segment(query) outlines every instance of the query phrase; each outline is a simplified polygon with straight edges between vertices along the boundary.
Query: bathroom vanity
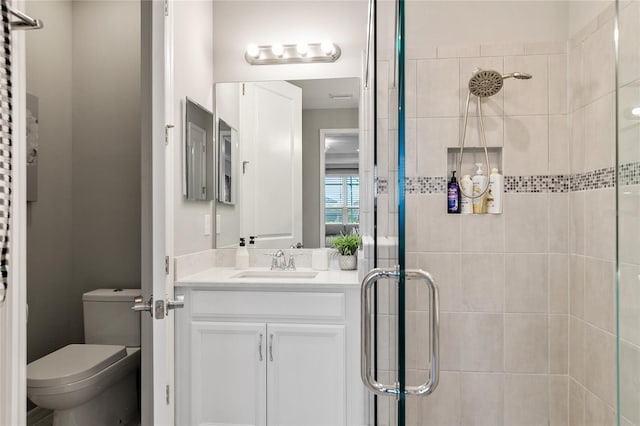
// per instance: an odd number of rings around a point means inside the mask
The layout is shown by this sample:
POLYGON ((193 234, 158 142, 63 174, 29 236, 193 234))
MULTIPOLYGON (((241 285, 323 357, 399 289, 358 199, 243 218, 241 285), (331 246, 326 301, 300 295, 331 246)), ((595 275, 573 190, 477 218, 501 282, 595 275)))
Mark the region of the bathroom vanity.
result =
POLYGON ((176 312, 176 424, 275 425, 367 425, 367 397, 360 381, 360 325, 359 284, 356 271, 273 271, 255 268, 240 271, 232 268, 213 268, 176 281, 176 293, 185 297, 185 308, 176 312))

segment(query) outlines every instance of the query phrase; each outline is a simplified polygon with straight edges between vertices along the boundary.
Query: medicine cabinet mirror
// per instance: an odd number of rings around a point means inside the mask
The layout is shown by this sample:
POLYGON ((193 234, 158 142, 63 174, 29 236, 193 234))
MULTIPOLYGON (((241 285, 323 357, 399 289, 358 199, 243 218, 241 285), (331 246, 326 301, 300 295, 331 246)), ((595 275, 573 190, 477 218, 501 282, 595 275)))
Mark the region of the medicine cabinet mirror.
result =
POLYGON ((205 201, 214 199, 214 158, 213 129, 214 125, 213 113, 186 97, 185 108, 184 160, 184 170, 183 193, 188 200, 200 200, 205 201))

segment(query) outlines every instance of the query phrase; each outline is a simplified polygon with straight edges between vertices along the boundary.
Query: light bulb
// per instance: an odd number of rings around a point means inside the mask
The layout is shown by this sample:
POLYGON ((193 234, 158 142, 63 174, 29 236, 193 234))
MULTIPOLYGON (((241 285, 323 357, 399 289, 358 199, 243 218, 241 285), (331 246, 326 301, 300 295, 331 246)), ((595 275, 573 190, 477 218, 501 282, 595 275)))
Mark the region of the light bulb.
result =
POLYGON ((332 55, 335 51, 335 47, 332 41, 328 40, 324 40, 321 44, 321 48, 325 55, 332 55))
POLYGON ((640 107, 634 107, 631 111, 631 113, 632 115, 640 117, 640 107))
POLYGON ((258 58, 260 54, 260 51, 257 45, 255 44, 249 44, 247 47, 246 51, 247 55, 254 58, 258 58))
POLYGON ((284 48, 282 44, 280 43, 273 43, 271 49, 273 54, 277 57, 282 57, 284 52, 284 48))
POLYGON ((302 56, 306 56, 308 52, 308 46, 306 42, 299 42, 296 47, 298 54, 302 56))

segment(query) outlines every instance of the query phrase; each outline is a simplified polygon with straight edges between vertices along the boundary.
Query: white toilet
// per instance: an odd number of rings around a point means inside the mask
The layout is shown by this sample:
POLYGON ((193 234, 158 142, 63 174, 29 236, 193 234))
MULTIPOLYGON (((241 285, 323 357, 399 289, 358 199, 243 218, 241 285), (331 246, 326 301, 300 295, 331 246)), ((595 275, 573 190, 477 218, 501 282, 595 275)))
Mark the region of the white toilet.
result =
POLYGON ((54 410, 53 426, 98 426, 125 425, 137 418, 139 412, 137 373, 140 363, 140 313, 132 310, 134 298, 140 295, 140 289, 100 289, 83 294, 85 344, 74 344, 66 346, 27 365, 27 395, 32 402, 41 407, 54 410))

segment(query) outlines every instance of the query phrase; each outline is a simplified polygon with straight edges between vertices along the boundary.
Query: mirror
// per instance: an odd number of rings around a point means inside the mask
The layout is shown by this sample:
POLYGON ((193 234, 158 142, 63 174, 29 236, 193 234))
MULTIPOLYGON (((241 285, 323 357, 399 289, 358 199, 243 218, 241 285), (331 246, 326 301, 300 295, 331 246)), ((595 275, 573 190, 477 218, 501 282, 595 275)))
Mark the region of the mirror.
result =
POLYGON ((218 202, 231 205, 235 203, 235 179, 233 176, 234 169, 233 165, 237 144, 237 131, 233 129, 223 120, 219 118, 218 123, 218 133, 219 155, 220 162, 219 167, 220 173, 219 177, 218 202))
POLYGON ((184 164, 184 170, 183 195, 189 200, 214 200, 214 170, 213 129, 213 114, 200 105, 187 98, 185 104, 184 164))
MULTIPOLYGON (((332 79, 223 83, 216 84, 216 113, 221 127, 218 132, 227 132, 231 149, 229 172, 221 170, 218 177, 220 190, 216 210, 216 248, 235 247, 240 237, 256 236, 256 248, 288 248, 299 243, 306 248, 325 247, 325 235, 330 235, 339 224, 333 223, 331 232, 325 232, 324 204, 325 184, 325 130, 359 134, 360 78, 338 78, 332 79), (222 182, 231 181, 231 202, 227 201, 222 190, 222 182)), ((221 134, 218 139, 221 167, 228 145, 221 134)), ((358 174, 356 152, 355 163, 351 154, 350 172, 358 174)), ((351 221, 350 227, 357 227, 352 215, 345 218, 351 221)), ((334 214, 332 220, 337 221, 334 214)))

